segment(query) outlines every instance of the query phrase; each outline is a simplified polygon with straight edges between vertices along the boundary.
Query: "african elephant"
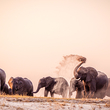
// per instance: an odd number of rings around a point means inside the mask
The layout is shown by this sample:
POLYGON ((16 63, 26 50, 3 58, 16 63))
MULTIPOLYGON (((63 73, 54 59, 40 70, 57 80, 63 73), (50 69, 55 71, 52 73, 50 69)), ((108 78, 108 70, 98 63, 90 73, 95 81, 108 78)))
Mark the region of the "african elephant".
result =
POLYGON ((6 75, 4 70, 0 69, 0 91, 1 93, 5 84, 6 79, 6 75))
POLYGON ((88 84, 89 90, 89 96, 87 97, 91 97, 90 98, 94 96, 94 94, 96 91, 96 78, 98 74, 97 70, 95 68, 91 67, 82 67, 81 65, 86 62, 86 58, 81 56, 80 58, 80 55, 77 59, 79 62, 79 64, 75 67, 74 72, 74 76, 76 79, 80 78, 82 82, 83 79, 84 83, 84 89, 86 84, 87 86, 88 84))
MULTIPOLYGON (((98 76, 96 78, 96 92, 95 90, 93 98, 104 98, 106 96, 106 92, 108 85, 108 79, 107 75, 99 71, 98 72, 98 76)), ((72 78, 70 82, 70 88, 71 92, 70 90, 70 96, 72 91, 74 92, 76 90, 76 86, 78 88, 78 92, 76 93, 80 93, 75 97, 77 98, 79 98, 84 97, 82 98, 86 97, 85 94, 85 92, 87 96, 88 95, 90 91, 89 85, 87 83, 85 86, 85 90, 87 91, 83 92, 82 92, 84 89, 84 83, 82 82, 78 79, 72 78)))
POLYGON ((40 89, 41 88, 45 87, 44 96, 47 97, 48 96, 48 92, 50 92, 51 97, 54 97, 54 94, 57 94, 62 95, 63 99, 65 97, 66 98, 67 97, 67 93, 69 89, 69 86, 67 82, 63 77, 53 78, 49 76, 48 77, 42 78, 39 80, 38 86, 36 91, 32 93, 37 93, 40 89))
POLYGON ((7 95, 7 94, 11 95, 11 89, 7 87, 9 86, 6 84, 5 84, 3 88, 2 93, 7 95))
POLYGON ((108 86, 106 92, 106 96, 110 97, 110 78, 108 78, 108 86))
POLYGON ((28 79, 27 78, 17 77, 15 78, 11 77, 8 82, 9 85, 12 90, 12 94, 16 95, 14 94, 24 95, 33 96, 33 92, 32 94, 33 90, 33 86, 32 82, 28 79))
POLYGON ((82 81, 78 79, 74 78, 73 77, 70 81, 69 94, 69 98, 71 98, 72 92, 75 92, 76 90, 76 97, 74 98, 83 98, 84 96, 84 86, 82 81))

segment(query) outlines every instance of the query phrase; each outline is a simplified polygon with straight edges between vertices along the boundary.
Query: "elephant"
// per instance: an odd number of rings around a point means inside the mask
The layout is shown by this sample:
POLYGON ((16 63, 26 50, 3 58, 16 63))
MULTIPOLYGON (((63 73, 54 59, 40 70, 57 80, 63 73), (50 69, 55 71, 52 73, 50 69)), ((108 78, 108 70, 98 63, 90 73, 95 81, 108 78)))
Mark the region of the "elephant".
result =
POLYGON ((108 78, 108 86, 106 92, 106 96, 110 97, 110 78, 108 78))
POLYGON ((22 96, 25 95, 29 96, 33 96, 33 92, 32 94, 33 90, 33 86, 32 82, 28 79, 27 78, 17 77, 15 78, 11 77, 8 82, 9 85, 12 91, 12 94, 15 95, 15 94, 22 95, 22 96))
POLYGON ((41 78, 39 81, 38 86, 36 91, 32 93, 37 93, 40 89, 41 88, 45 87, 44 93, 44 97, 47 97, 48 96, 48 92, 50 92, 51 97, 54 97, 54 94, 62 95, 63 98, 66 98, 67 96, 68 90, 69 92, 69 87, 68 83, 63 77, 53 78, 49 76, 47 77, 41 78))
POLYGON ((70 81, 69 94, 69 98, 71 98, 72 92, 75 92, 76 90, 76 97, 74 98, 83 98, 84 96, 84 87, 83 82, 79 79, 72 78, 70 81))
MULTIPOLYGON (((103 99, 107 94, 106 92, 108 85, 108 78, 106 74, 102 72, 98 71, 98 76, 96 78, 96 90, 94 94, 93 98, 99 98, 103 99)), ((82 80, 78 79, 72 78, 70 82, 70 97, 72 93, 72 92, 76 91, 76 88, 78 88, 77 94, 76 98, 85 98, 86 96, 84 95, 88 95, 90 91, 89 85, 87 85, 89 84, 85 85, 85 92, 84 89, 84 83, 80 81, 82 80)))
POLYGON ((83 79, 84 83, 84 90, 86 85, 87 86, 89 87, 89 94, 85 94, 88 95, 89 98, 96 97, 95 95, 94 97, 94 92, 95 94, 97 90, 102 89, 104 85, 106 85, 105 89, 108 85, 108 79, 106 74, 101 72, 98 72, 95 68, 91 67, 85 67, 81 66, 82 64, 86 62, 86 58, 84 57, 80 57, 77 59, 79 62, 79 64, 75 67, 74 72, 74 76, 76 79, 80 78, 81 82, 83 79), (103 74, 99 76, 103 79, 101 80, 103 80, 103 85, 102 83, 100 84, 100 80, 99 79, 98 85, 100 85, 99 88, 97 85, 98 88, 96 88, 96 79, 98 75, 99 74, 103 74), (100 76, 104 76, 105 77, 102 77, 100 76))
POLYGON ((6 74, 4 70, 0 69, 0 91, 2 95, 2 91, 6 81, 6 74))
POLYGON ((3 88, 2 93, 7 95, 11 95, 11 88, 8 88, 8 85, 6 83, 3 88))

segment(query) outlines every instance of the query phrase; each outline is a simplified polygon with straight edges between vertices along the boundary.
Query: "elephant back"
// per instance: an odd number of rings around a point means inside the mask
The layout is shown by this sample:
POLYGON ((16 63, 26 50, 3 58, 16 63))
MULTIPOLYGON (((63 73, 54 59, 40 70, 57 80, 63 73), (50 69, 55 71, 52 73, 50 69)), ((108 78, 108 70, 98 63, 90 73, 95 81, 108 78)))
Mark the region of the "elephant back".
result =
POLYGON ((32 83, 28 78, 24 78, 25 82, 24 82, 27 87, 28 84, 28 89, 30 89, 30 91, 33 91, 33 84, 32 83))
POLYGON ((55 78, 55 82, 56 82, 55 86, 53 87, 53 91, 57 94, 62 95, 64 91, 65 93, 66 91, 69 87, 68 82, 62 77, 57 77, 59 78, 55 78))

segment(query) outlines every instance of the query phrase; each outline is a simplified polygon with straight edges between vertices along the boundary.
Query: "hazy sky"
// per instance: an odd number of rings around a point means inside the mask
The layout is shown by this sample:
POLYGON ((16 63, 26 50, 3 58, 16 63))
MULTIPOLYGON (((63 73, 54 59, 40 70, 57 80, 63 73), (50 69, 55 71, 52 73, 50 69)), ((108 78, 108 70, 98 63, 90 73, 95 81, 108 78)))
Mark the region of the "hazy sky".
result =
POLYGON ((105 72, 110 78, 110 0, 0 0, 0 68, 6 71, 7 78, 7 82, 11 76, 15 77, 20 76, 29 78, 33 83, 36 90, 38 80, 42 77, 49 76, 55 76, 55 68, 62 59, 64 55, 68 55, 73 54, 81 55, 87 58, 87 62, 86 62, 85 66, 91 66, 97 68, 95 69, 105 72))

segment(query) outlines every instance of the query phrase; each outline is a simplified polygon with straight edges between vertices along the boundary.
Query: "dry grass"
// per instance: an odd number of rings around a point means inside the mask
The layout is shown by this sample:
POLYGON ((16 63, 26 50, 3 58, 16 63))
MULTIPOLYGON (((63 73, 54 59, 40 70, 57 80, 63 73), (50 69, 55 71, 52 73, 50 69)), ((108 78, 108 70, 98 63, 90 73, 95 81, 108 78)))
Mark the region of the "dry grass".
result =
MULTIPOLYGON (((0 95, 0 99, 2 99, 4 100, 0 102, 0 107, 10 108, 9 107, 9 105, 5 104, 8 102, 13 103, 17 103, 19 102, 23 104, 23 103, 27 103, 32 102, 33 106, 37 103, 38 106, 39 104, 39 107, 45 108, 45 107, 49 109, 47 110, 52 110, 52 108, 55 108, 55 110, 63 109, 67 108, 65 109, 77 109, 77 108, 81 110, 82 109, 86 109, 84 108, 85 106, 83 105, 88 105, 90 106, 92 110, 95 110, 97 105, 97 108, 102 109, 103 107, 110 108, 110 99, 89 99, 85 98, 81 99, 67 98, 59 98, 43 97, 34 97, 28 96, 12 95, 0 95)), ((26 110, 23 107, 19 106, 20 107, 16 107, 16 110, 26 110)))
POLYGON ((35 97, 29 96, 15 95, 0 95, 0 98, 4 97, 8 99, 13 99, 11 100, 16 99, 18 101, 23 101, 30 102, 34 101, 32 102, 45 102, 43 101, 50 102, 61 102, 68 103, 66 102, 73 103, 105 103, 110 104, 110 99, 90 99, 84 98, 80 99, 68 98, 60 98, 46 97, 35 97))
POLYGON ((109 107, 110 109, 110 103, 106 103, 105 106, 105 107, 109 107))

